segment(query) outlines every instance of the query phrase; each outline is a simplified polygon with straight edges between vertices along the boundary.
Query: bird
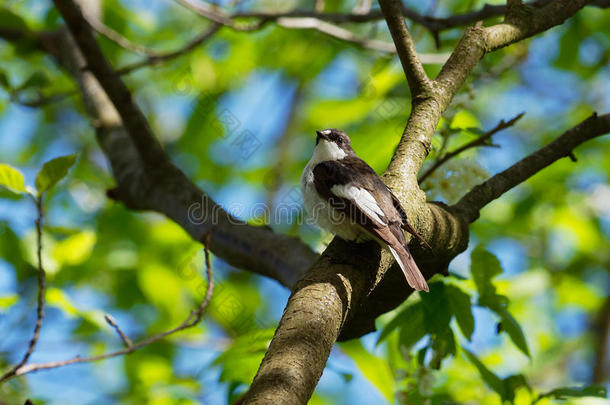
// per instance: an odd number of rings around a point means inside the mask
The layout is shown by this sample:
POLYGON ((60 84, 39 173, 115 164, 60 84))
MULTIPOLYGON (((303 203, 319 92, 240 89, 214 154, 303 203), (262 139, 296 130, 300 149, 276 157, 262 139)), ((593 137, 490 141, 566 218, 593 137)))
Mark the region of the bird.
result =
POLYGON ((349 135, 338 129, 332 128, 317 131, 316 144, 311 158, 304 168, 301 178, 301 190, 305 209, 310 219, 320 227, 345 240, 360 243, 371 239, 376 241, 383 247, 388 249, 402 270, 409 285, 415 290, 428 292, 429 288, 426 281, 408 249, 404 230, 408 231, 430 247, 415 231, 407 221, 407 216, 398 199, 371 167, 353 151, 349 135))

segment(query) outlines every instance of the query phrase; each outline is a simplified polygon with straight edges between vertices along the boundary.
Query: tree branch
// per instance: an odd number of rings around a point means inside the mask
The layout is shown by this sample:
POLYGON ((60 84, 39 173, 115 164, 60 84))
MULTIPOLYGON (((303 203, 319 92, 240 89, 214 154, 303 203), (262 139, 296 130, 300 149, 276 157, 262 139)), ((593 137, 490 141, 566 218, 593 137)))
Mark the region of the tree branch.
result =
MULTIPOLYGON (((298 284, 289 300, 279 325, 244 401, 245 404, 306 404, 320 376, 335 340, 340 337, 356 337, 374 328, 374 317, 403 301, 412 291, 392 277, 393 272, 387 272, 393 260, 374 243, 368 245, 347 243, 336 237, 321 257, 298 284), (382 299, 386 291, 390 293, 387 299, 382 299), (392 290, 392 282, 394 287, 400 287, 401 291, 392 290)), ((433 248, 429 256, 412 243, 410 247, 418 264, 426 276, 446 272, 448 263, 468 245, 468 226, 464 216, 450 207, 425 203, 425 195, 418 186, 416 176, 429 149, 429 143, 442 114, 476 63, 488 49, 484 40, 485 28, 476 27, 467 31, 436 81, 433 96, 415 100, 403 135, 390 164, 383 177, 385 182, 396 194, 405 208, 411 224, 433 248)), ((566 3, 566 9, 557 16, 548 16, 546 26, 560 23, 579 9, 566 3)), ((534 30, 529 30, 522 36, 533 35, 534 30)), ((556 2, 562 4, 569 1, 563 0, 556 2)))
MULTIPOLYGON (((61 35, 46 48, 49 52, 59 49, 58 60, 77 80, 84 96, 85 104, 97 129, 98 141, 110 161, 118 187, 110 192, 112 198, 119 199, 132 209, 143 210, 153 210, 164 214, 184 228, 196 240, 201 241, 206 234, 210 233, 210 250, 231 265, 273 278, 289 288, 293 286, 318 255, 297 238, 276 234, 267 227, 249 225, 231 216, 186 178, 184 174, 168 160, 147 125, 143 126, 138 122, 123 126, 123 121, 106 94, 106 88, 115 93, 114 100, 119 111, 128 103, 128 109, 137 108, 116 74, 107 72, 110 68, 98 49, 94 52, 81 54, 69 36, 61 35), (100 82, 82 67, 94 65, 98 68, 93 73, 99 74, 104 80, 100 82), (155 160, 149 157, 159 155, 155 160)), ((87 53, 97 45, 90 36, 80 39, 87 53)), ((84 24, 79 27, 79 32, 89 28, 84 24)), ((137 120, 141 113, 127 119, 137 120)), ((72 2, 61 2, 64 6, 72 2)))
POLYGON ((482 135, 471 141, 452 151, 439 156, 439 158, 418 178, 418 182, 421 183, 437 170, 441 166, 449 160, 469 149, 479 146, 495 146, 486 142, 495 134, 502 130, 510 127, 516 123, 525 113, 523 112, 506 122, 502 119, 497 126, 482 135))
POLYGON ((71 0, 52 0, 55 6, 62 16, 74 39, 81 51, 86 61, 86 68, 92 72, 104 90, 115 107, 130 137, 144 161, 150 162, 165 161, 165 156, 158 141, 153 135, 148 123, 142 112, 136 105, 129 91, 110 66, 103 55, 79 7, 71 0))
MULTIPOLYGON (((421 14, 414 10, 403 5, 401 7, 403 15, 408 19, 426 28, 434 34, 453 28, 470 25, 482 20, 484 20, 505 15, 507 9, 506 5, 496 5, 484 4, 480 9, 460 14, 452 15, 448 17, 435 17, 421 14)), ((310 17, 334 23, 364 23, 379 20, 383 18, 383 14, 378 10, 371 10, 367 13, 362 14, 356 13, 322 13, 315 11, 297 9, 285 12, 248 11, 235 13, 231 15, 231 19, 244 18, 254 18, 268 20, 272 21, 278 18, 285 17, 310 17)), ((603 8, 610 7, 610 0, 594 0, 588 5, 603 8)), ((534 8, 539 8, 548 5, 552 0, 537 0, 526 4, 534 8)))
POLYGON ((105 353, 100 355, 85 357, 76 356, 65 360, 39 363, 25 364, 19 367, 10 378, 38 371, 62 367, 74 364, 94 362, 129 354, 141 348, 159 341, 173 334, 192 327, 196 325, 201 321, 204 312, 211 300, 213 292, 214 286, 212 271, 207 245, 204 244, 205 263, 206 267, 207 286, 204 298, 198 307, 190 312, 186 319, 180 324, 173 328, 151 336, 133 344, 120 330, 117 325, 109 322, 119 333, 126 346, 124 349, 105 353))
POLYGON ((156 65, 160 63, 165 62, 188 53, 212 37, 223 26, 219 24, 213 24, 183 46, 173 51, 165 52, 158 52, 154 55, 150 55, 142 60, 123 67, 117 70, 116 73, 120 75, 127 74, 140 68, 145 66, 156 65))
POLYGON ((600 115, 594 114, 574 127, 566 131, 557 139, 513 165, 504 171, 495 175, 481 184, 476 186, 456 203, 454 207, 467 221, 474 222, 479 216, 480 209, 517 185, 523 182, 541 170, 557 160, 571 155, 574 148, 586 141, 605 134, 610 133, 610 114, 600 115))
POLYGON ((422 65, 418 58, 414 43, 405 22, 401 9, 401 4, 400 0, 378 0, 391 34, 411 91, 412 99, 416 99, 430 94, 431 90, 431 82, 424 70, 422 65))
MULTIPOLYGON (((259 13, 255 15, 237 14, 231 15, 218 8, 201 1, 195 3, 190 0, 174 0, 178 3, 193 12, 207 19, 237 31, 252 31, 257 30, 272 22, 279 26, 289 29, 311 29, 340 40, 358 45, 365 48, 390 53, 396 53, 396 47, 391 43, 383 41, 358 37, 350 31, 332 24, 316 16, 324 14, 318 13, 302 13, 297 12, 293 15, 289 13, 259 13), (258 23, 244 25, 236 21, 240 17, 257 17, 258 23)), ((446 62, 446 54, 422 54, 420 59, 423 63, 432 64, 439 64, 446 62)))
POLYGON ((42 224, 44 215, 43 204, 43 194, 35 198, 38 215, 36 221, 37 253, 38 275, 37 279, 38 283, 36 321, 32 337, 29 343, 28 348, 21 361, 0 377, 0 384, 5 381, 19 374, 20 369, 24 367, 33 353, 37 344, 42 326, 44 315, 46 284, 46 273, 42 264, 42 224))

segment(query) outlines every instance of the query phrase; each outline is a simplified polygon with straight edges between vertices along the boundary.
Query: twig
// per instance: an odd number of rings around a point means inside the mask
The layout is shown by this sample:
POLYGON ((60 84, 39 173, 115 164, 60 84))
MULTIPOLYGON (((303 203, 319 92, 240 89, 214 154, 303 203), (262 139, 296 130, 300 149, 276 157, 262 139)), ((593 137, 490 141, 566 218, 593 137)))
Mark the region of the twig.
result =
POLYGON ((465 195, 452 207, 466 220, 471 223, 479 217, 479 211, 486 205, 517 185, 523 182, 550 164, 563 157, 567 157, 575 147, 586 141, 605 134, 610 133, 610 114, 601 115, 593 114, 593 115, 565 132, 559 137, 547 145, 519 161, 504 171, 493 176, 484 182, 476 186, 465 195))
MULTIPOLYGON (((289 13, 281 13, 235 14, 231 15, 202 1, 198 1, 196 5, 192 0, 174 0, 179 4, 187 8, 191 11, 205 18, 217 23, 238 31, 253 31, 263 27, 270 22, 274 22, 279 26, 289 29, 311 29, 343 41, 356 44, 365 48, 390 53, 396 53, 396 47, 390 42, 358 37, 350 31, 315 17, 324 14, 312 12, 303 13, 300 17, 298 12, 293 15, 289 13), (258 18, 258 23, 242 25, 234 20, 240 17, 258 18)), ((422 56, 422 63, 441 64, 447 60, 449 54, 427 54, 422 56)))
POLYGON ((5 381, 18 374, 20 369, 25 365, 34 351, 39 338, 44 316, 45 297, 46 285, 46 273, 42 264, 42 234, 43 210, 43 194, 35 199, 38 212, 38 216, 36 220, 37 248, 38 276, 37 314, 37 318, 32 337, 29 343, 28 348, 21 361, 0 377, 0 383, 5 381))
POLYGON ((100 34, 101 34, 119 46, 132 52, 151 57, 157 56, 158 52, 138 44, 134 43, 111 28, 102 23, 102 22, 87 12, 86 13, 84 8, 82 12, 84 18, 91 28, 100 34))
POLYGON ((414 43, 405 22, 402 12, 401 2, 398 0, 380 0, 379 3, 391 34, 411 91, 412 98, 417 98, 431 91, 431 82, 423 68, 422 64, 418 58, 414 43))
POLYGON ((223 25, 215 23, 213 25, 202 32, 182 47, 178 49, 164 53, 158 53, 153 56, 149 56, 140 61, 123 67, 117 70, 116 73, 120 75, 127 74, 142 67, 162 63, 183 55, 189 52, 213 36, 223 25))
POLYGON ((38 94, 38 98, 30 100, 21 100, 19 96, 18 92, 11 94, 11 101, 23 106, 33 108, 39 108, 54 103, 59 102, 65 99, 77 94, 78 93, 77 89, 65 92, 46 96, 42 94, 38 94))
POLYGON ((125 345, 128 348, 133 346, 132 342, 126 334, 121 330, 116 321, 110 314, 106 314, 104 318, 105 318, 106 322, 115 329, 118 334, 125 345))
POLYGON ((495 134, 502 130, 512 126, 526 113, 522 112, 510 120, 506 122, 502 119, 494 128, 482 135, 471 141, 452 151, 442 155, 437 158, 430 168, 425 171, 418 179, 418 182, 422 182, 429 177, 432 173, 449 160, 467 150, 479 146, 493 146, 485 142, 495 134))
MULTIPOLYGON (((128 345, 125 340, 132 342, 126 337, 122 338, 127 347, 123 349, 95 356, 85 357, 77 356, 66 360, 51 362, 23 364, 5 379, 8 379, 14 376, 18 376, 41 370, 50 369, 81 363, 89 363, 123 355, 127 355, 140 348, 151 344, 163 339, 168 336, 180 331, 190 328, 198 324, 201 320, 204 312, 211 300, 214 287, 213 277, 207 242, 209 241, 209 236, 206 236, 204 243, 204 248, 207 284, 205 296, 202 302, 196 309, 192 310, 188 316, 181 324, 174 328, 151 336, 138 342, 128 345)), ((120 330, 117 325, 114 329, 120 330)), ((122 332, 118 332, 122 335, 122 332)))

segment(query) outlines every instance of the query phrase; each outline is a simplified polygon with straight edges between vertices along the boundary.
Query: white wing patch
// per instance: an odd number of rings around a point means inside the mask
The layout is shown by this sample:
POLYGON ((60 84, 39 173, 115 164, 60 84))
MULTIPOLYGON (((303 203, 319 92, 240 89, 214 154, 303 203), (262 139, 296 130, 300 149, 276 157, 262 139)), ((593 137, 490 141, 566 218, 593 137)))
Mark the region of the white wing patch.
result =
POLYGON ((334 185, 330 191, 337 196, 351 200, 354 203, 368 216, 383 225, 388 225, 380 218, 384 216, 384 213, 378 205, 372 194, 365 189, 360 188, 347 184, 342 185, 334 185))

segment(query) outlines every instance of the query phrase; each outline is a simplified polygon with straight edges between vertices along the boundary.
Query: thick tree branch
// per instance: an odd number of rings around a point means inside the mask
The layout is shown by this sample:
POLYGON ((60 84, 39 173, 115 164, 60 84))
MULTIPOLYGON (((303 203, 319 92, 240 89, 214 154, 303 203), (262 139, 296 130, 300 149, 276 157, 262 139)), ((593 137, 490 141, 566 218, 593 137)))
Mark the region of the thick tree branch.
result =
MULTIPOLYGON (((232 217, 187 179, 185 175, 168 160, 146 125, 142 126, 137 122, 125 127, 121 118, 106 94, 106 86, 119 93, 126 89, 116 74, 107 72, 110 68, 105 61, 106 71, 102 72, 103 87, 90 72, 83 71, 83 67, 98 64, 103 56, 99 51, 82 56, 68 35, 61 35, 47 47, 47 51, 60 50, 58 61, 78 80, 88 110, 97 129, 98 141, 110 161, 118 186, 112 193, 113 197, 119 199, 132 209, 157 211, 166 215, 180 225, 196 240, 201 241, 205 234, 210 233, 210 250, 231 265, 273 278, 289 288, 293 286, 318 255, 296 238, 276 234, 267 227, 250 226, 232 217), (152 152, 140 153, 140 144, 145 150, 152 148, 152 152), (150 155, 160 155, 151 161, 150 155), (134 126, 137 132, 132 133, 134 126)), ((120 110, 126 102, 130 109, 137 108, 131 98, 116 97, 120 110)), ((98 46, 85 38, 85 49, 98 46)), ((79 30, 87 29, 85 24, 79 30)))
POLYGON ((421 97, 424 97, 431 92, 431 82, 423 68, 422 64, 418 58, 413 40, 406 25, 402 13, 400 0, 379 0, 380 5, 395 45, 411 91, 412 99, 414 100, 421 97))
MULTIPOLYGON (((248 404, 306 404, 321 374, 334 341, 342 335, 346 337, 361 336, 353 330, 372 330, 378 309, 388 311, 388 301, 380 300, 376 293, 383 294, 382 287, 390 289, 383 281, 391 280, 391 272, 387 272, 392 260, 373 243, 367 246, 348 244, 336 238, 319 260, 299 283, 289 300, 277 330, 244 402, 248 404)), ((419 189, 416 176, 429 149, 430 140, 442 114, 477 62, 489 48, 485 44, 486 28, 476 27, 467 31, 436 81, 433 96, 414 100, 407 126, 390 164, 383 177, 385 182, 396 194, 407 211, 407 215, 414 227, 434 248, 430 257, 413 245, 413 254, 426 276, 445 272, 449 261, 465 248, 468 240, 468 228, 464 217, 441 205, 425 204, 425 194, 419 189), (441 234, 447 240, 439 240, 441 234)), ((562 22, 579 9, 564 0, 556 2, 567 7, 555 16, 548 16, 546 24, 520 32, 523 38, 562 22)), ((404 286, 389 301, 406 298, 412 291, 404 286)), ((516 35, 504 36, 506 45, 517 40, 516 35)), ((499 29, 491 27, 489 32, 496 33, 499 29)))
POLYGON ((474 222, 479 216, 480 209, 517 185, 523 182, 558 159, 570 156, 574 148, 586 141, 605 134, 610 133, 610 114, 600 115, 593 115, 564 133, 558 138, 542 148, 523 159, 504 171, 495 175, 481 184, 476 186, 469 192, 455 205, 454 209, 470 222, 474 222))
POLYGON ((146 119, 141 111, 135 104, 130 92, 125 85, 117 76, 104 57, 79 7, 71 0, 54 0, 53 2, 63 18, 86 61, 86 68, 92 72, 104 90, 115 107, 131 139, 145 162, 157 162, 165 160, 165 156, 160 144, 153 134, 146 119))

